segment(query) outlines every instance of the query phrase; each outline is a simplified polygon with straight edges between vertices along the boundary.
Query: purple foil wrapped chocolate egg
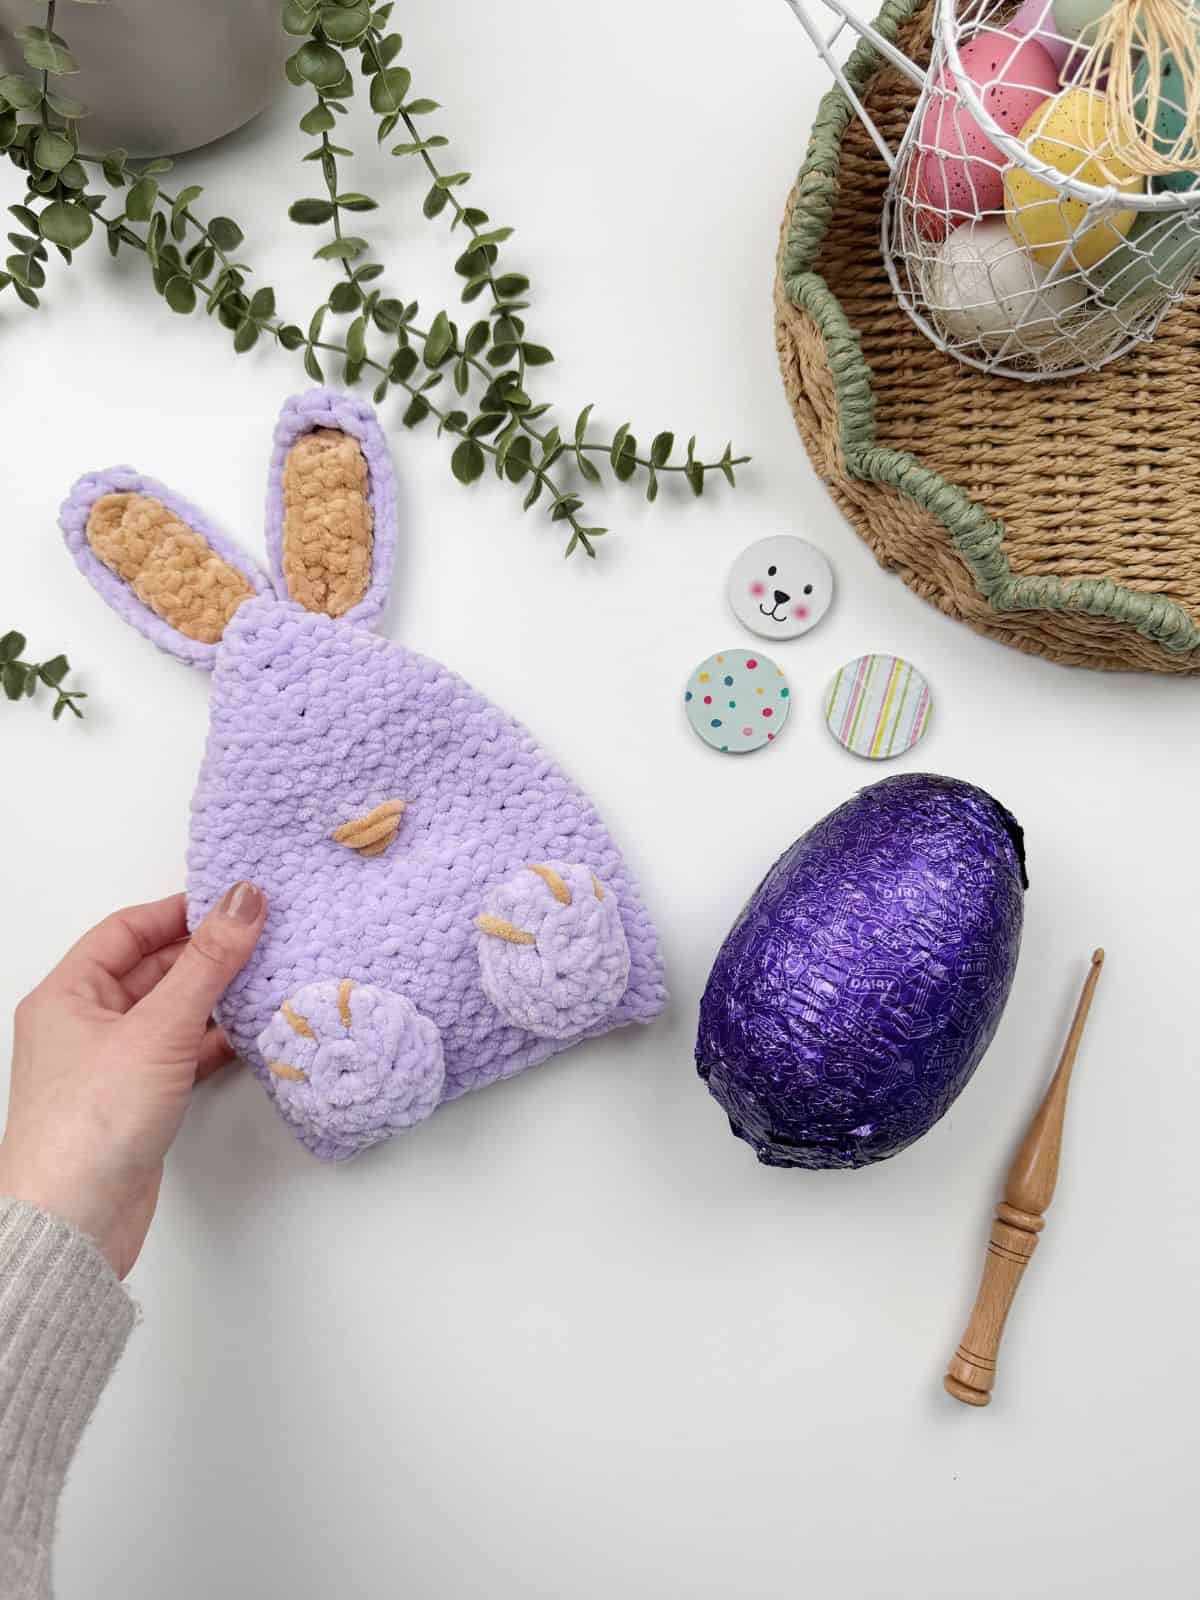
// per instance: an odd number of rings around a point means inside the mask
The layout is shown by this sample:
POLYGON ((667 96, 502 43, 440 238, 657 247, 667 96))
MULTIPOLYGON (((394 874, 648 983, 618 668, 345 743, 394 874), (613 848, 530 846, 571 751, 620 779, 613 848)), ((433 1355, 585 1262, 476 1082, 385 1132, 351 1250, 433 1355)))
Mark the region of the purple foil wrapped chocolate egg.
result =
POLYGON ((729 1119, 731 1128, 769 1165, 815 1168, 862 1166, 895 1155, 932 1128, 967 1084, 996 1031, 1013 981, 1022 929, 1025 873, 1022 831, 1012 815, 982 789, 936 775, 905 774, 869 787, 816 824, 779 858, 746 904, 715 959, 701 1004, 695 1062, 729 1119))

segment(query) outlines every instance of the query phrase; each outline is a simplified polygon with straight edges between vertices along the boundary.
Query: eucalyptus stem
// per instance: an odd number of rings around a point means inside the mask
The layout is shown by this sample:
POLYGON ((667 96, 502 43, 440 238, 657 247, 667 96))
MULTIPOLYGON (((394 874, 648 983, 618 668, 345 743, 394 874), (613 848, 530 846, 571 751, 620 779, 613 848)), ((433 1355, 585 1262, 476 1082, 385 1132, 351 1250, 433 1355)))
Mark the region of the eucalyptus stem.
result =
POLYGON ((525 510, 547 495, 550 519, 568 523, 567 555, 580 546, 591 557, 604 528, 586 525, 581 496, 552 470, 561 462, 587 484, 599 484, 605 459, 618 482, 643 474, 647 499, 656 499, 661 474, 683 474, 697 496, 714 470, 735 483, 734 468, 749 459, 726 450, 716 462, 697 457, 694 437, 677 461, 674 435, 664 430, 643 451, 627 423, 603 438, 591 431, 592 405, 584 406, 566 437, 548 415, 550 403, 528 392, 535 370, 553 362, 552 351, 526 337, 529 277, 500 267, 500 251, 514 231, 460 197, 471 173, 445 170, 431 153, 450 143, 443 134, 420 135, 419 120, 440 109, 435 101, 411 96, 411 71, 400 63, 402 39, 387 29, 393 5, 365 0, 282 0, 283 27, 300 42, 285 66, 291 83, 314 90, 316 101, 299 119, 302 132, 320 139, 304 158, 321 163, 325 195, 293 202, 288 215, 300 225, 329 224, 331 237, 314 255, 337 265, 337 281, 304 328, 278 313, 272 287, 250 287, 251 268, 241 257, 243 229, 225 215, 204 220, 193 208, 203 189, 193 184, 171 193, 159 185, 173 163, 162 159, 133 164, 121 150, 94 159, 79 155, 78 121, 86 109, 60 92, 59 80, 79 70, 66 42, 54 29, 59 0, 47 0, 44 25, 16 29, 32 77, 18 73, 0 76, 0 148, 26 177, 25 201, 9 208, 21 226, 0 278, 26 306, 37 308, 50 247, 68 262, 99 226, 113 255, 130 248, 148 261, 155 288, 174 312, 188 315, 201 306, 231 333, 235 352, 246 353, 264 336, 301 357, 310 379, 326 382, 322 360, 337 359, 348 387, 370 375, 377 406, 394 387, 406 397, 403 425, 417 428, 427 417, 455 438, 450 468, 464 485, 479 479, 489 461, 501 480, 526 484, 525 510), (462 331, 446 308, 418 321, 420 305, 385 294, 376 282, 386 272, 365 236, 345 231, 343 214, 377 209, 370 195, 342 191, 340 161, 353 153, 330 137, 355 91, 354 60, 383 143, 398 127, 409 136, 392 154, 418 156, 431 184, 421 207, 428 220, 449 211, 451 231, 463 226, 469 242, 454 264, 464 305, 487 293, 488 310, 462 331), (88 183, 96 173, 122 202, 119 216, 105 213, 106 194, 88 183), (450 375, 456 399, 436 404, 432 393, 450 375), (329 334, 327 320, 351 316, 343 341, 329 334))
POLYGON ((71 669, 67 657, 61 654, 42 662, 31 662, 21 659, 27 643, 25 636, 13 629, 0 637, 0 686, 6 699, 12 702, 34 697, 42 686, 53 690, 55 696, 51 710, 52 720, 59 720, 64 711, 70 711, 75 718, 82 720, 84 714, 75 702, 87 698, 86 692, 65 690, 61 685, 71 669))

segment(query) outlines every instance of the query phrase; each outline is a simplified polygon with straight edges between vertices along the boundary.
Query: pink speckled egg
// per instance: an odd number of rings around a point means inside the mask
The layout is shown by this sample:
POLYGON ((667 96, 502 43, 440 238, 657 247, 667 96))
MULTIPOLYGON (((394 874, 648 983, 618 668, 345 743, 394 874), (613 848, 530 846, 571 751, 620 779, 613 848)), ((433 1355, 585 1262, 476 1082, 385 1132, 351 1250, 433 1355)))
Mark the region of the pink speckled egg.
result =
MULTIPOLYGON (((1004 209, 1002 173, 1006 158, 962 104, 954 77, 943 67, 935 77, 918 135, 922 151, 917 184, 927 202, 957 223, 1004 209)), ((960 57, 963 71, 979 91, 982 103, 1001 128, 1016 137, 1035 110, 1059 90, 1055 65, 1044 47, 1033 39, 1019 39, 998 30, 984 29, 961 48, 960 57)))
POLYGON ((950 229, 950 224, 943 210, 933 207, 921 184, 922 156, 918 149, 907 162, 900 186, 900 213, 904 223, 915 229, 920 238, 936 243, 945 239, 950 229))

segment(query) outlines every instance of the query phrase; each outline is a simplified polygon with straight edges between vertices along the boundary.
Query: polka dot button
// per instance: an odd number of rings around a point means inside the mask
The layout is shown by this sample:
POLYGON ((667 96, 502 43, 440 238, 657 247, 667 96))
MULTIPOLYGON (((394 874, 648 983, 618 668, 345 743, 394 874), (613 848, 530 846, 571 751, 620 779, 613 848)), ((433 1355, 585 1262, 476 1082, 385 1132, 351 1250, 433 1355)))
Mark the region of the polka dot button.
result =
POLYGON ((833 602, 834 576, 829 561, 821 550, 803 539, 791 536, 774 536, 760 540, 744 549, 731 568, 727 584, 727 597, 736 619, 753 632, 768 639, 787 640, 806 633, 820 622, 833 602))
POLYGON ((771 659, 759 653, 734 648, 706 658, 690 675, 684 693, 685 712, 694 731, 712 747, 726 753, 746 753, 772 743, 781 731, 790 710, 790 690, 782 670, 771 659))
POLYGON ((902 754, 914 747, 927 730, 931 707, 931 693, 925 678, 911 663, 890 655, 873 654, 861 656, 843 666, 831 681, 825 697, 825 721, 831 733, 844 748, 867 759, 882 760, 902 754))

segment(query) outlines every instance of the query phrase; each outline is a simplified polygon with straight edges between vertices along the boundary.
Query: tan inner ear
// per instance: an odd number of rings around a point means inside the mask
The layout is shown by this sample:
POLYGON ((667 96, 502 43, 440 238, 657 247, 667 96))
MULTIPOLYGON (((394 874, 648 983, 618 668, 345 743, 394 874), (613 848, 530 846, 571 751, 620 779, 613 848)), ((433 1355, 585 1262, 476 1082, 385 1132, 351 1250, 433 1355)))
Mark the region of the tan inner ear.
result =
POLYGON ((362 601, 370 585, 373 527, 368 492, 368 468, 359 441, 339 430, 319 429, 303 435, 288 452, 282 478, 284 513, 282 568, 289 595, 307 610, 338 617, 362 601))
POLYGON ((155 497, 136 493, 112 493, 95 501, 86 526, 89 544, 101 561, 124 580, 147 607, 186 637, 202 643, 217 643, 237 607, 255 593, 252 585, 242 573, 211 549, 206 540, 155 497))

